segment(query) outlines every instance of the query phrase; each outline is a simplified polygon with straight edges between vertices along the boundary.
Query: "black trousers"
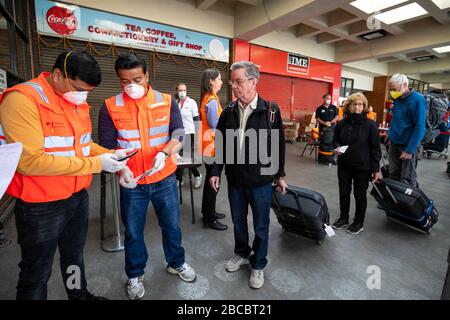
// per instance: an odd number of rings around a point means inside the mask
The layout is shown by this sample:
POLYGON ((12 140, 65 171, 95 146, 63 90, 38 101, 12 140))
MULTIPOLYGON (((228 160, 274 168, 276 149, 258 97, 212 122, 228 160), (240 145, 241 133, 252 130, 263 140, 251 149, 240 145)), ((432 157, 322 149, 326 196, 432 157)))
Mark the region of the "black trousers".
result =
POLYGON ((59 249, 61 274, 68 297, 72 300, 84 300, 87 294, 83 252, 86 240, 88 226, 89 204, 89 198, 86 189, 74 194, 69 199, 43 203, 30 203, 19 200, 16 201, 15 210, 16 225, 21 252, 21 260, 19 264, 20 271, 16 299, 21 300, 47 300, 47 283, 50 277, 55 253, 57 248, 59 249))
POLYGON ((367 191, 369 182, 371 178, 371 170, 357 170, 338 165, 338 178, 339 186, 340 208, 340 218, 349 219, 350 201, 350 196, 352 188, 352 182, 353 182, 355 205, 355 223, 363 224, 367 207, 367 191))
MULTIPOLYGON (((187 134, 190 136, 191 144, 191 155, 193 155, 195 151, 194 149, 195 143, 195 137, 197 137, 193 134, 187 134)), ((176 172, 176 177, 178 181, 181 181, 182 179, 183 173, 183 169, 177 169, 176 172)), ((190 169, 195 178, 200 176, 200 173, 196 167, 190 169)), ((183 156, 183 149, 179 151, 180 156, 183 156)))
POLYGON ((212 166, 205 163, 206 172, 206 176, 204 184, 203 192, 202 205, 202 209, 203 219, 205 223, 211 223, 216 220, 215 215, 216 200, 217 192, 214 191, 210 185, 209 180, 211 178, 210 169, 212 166))

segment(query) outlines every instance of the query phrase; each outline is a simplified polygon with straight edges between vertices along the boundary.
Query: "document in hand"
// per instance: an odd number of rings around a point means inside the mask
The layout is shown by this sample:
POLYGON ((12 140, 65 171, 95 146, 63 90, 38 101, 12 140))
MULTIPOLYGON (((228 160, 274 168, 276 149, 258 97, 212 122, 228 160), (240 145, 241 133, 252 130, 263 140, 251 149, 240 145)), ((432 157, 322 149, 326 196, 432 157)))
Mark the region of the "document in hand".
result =
POLYGON ((336 148, 336 151, 341 153, 345 153, 349 146, 348 145, 344 145, 346 146, 343 146, 336 148))
POLYGON ((22 143, 11 143, 13 144, 0 145, 0 168, 2 168, 0 171, 0 199, 3 196, 13 177, 17 167, 22 151, 22 143))

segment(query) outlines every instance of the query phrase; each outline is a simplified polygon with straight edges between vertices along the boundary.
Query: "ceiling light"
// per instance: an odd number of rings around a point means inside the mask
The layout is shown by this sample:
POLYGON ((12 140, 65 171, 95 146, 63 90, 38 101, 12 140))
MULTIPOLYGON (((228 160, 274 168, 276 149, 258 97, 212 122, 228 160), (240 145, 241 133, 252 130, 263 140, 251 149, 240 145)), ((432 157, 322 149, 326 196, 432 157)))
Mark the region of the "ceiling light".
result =
POLYGON ((450 52, 450 45, 441 47, 433 48, 433 50, 439 53, 441 53, 450 52))
POLYGON ((436 57, 432 55, 429 55, 425 56, 418 57, 412 58, 417 61, 426 61, 431 60, 435 58, 436 57))
POLYGON ((358 0, 350 3, 351 5, 368 14, 388 8, 407 1, 409 0, 358 0))
POLYGON ((362 37, 364 39, 368 40, 372 40, 377 38, 384 37, 386 35, 386 31, 384 30, 378 30, 373 32, 372 32, 361 35, 359 36, 362 37))
POLYGON ((432 2, 442 10, 445 9, 450 8, 450 0, 432 0, 432 2))
POLYGON ((388 11, 375 15, 374 18, 386 24, 391 24, 402 21, 410 19, 427 14, 428 12, 424 9, 418 4, 414 2, 410 4, 388 11))

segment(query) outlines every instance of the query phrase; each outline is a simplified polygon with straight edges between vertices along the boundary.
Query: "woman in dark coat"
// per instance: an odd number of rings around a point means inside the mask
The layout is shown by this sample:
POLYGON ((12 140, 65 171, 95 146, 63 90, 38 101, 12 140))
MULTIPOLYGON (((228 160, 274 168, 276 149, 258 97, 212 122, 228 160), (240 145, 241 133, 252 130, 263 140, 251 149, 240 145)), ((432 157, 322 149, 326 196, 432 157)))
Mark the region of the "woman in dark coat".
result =
POLYGON ((340 207, 340 217, 333 223, 332 227, 337 230, 347 227, 346 231, 351 234, 357 234, 363 230, 365 214, 367 206, 367 191, 369 182, 372 178, 375 181, 381 177, 379 164, 381 157, 381 150, 378 129, 376 123, 366 117, 368 110, 368 102, 366 98, 362 93, 358 92, 348 97, 343 106, 344 112, 344 119, 339 122, 335 129, 334 138, 335 151, 338 155, 338 172, 340 207), (353 182, 355 202, 355 217, 353 223, 349 225, 350 196, 352 187, 353 182), (341 147, 349 146, 344 152, 341 147))

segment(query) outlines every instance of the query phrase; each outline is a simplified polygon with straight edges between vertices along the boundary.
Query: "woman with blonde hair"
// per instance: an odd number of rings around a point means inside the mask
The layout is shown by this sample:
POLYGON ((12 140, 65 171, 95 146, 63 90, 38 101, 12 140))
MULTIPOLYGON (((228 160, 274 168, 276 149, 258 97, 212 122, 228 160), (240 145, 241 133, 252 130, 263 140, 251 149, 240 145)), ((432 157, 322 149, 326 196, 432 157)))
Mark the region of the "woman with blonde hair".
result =
POLYGON ((357 234, 363 230, 364 221, 367 204, 367 191, 369 182, 372 178, 375 181, 381 177, 379 163, 381 159, 381 150, 377 125, 373 120, 367 118, 368 108, 368 103, 366 98, 362 93, 358 92, 349 96, 343 105, 344 118, 337 124, 334 135, 334 141, 335 151, 338 155, 338 172, 340 207, 340 217, 331 225, 335 229, 340 229, 347 227, 346 231, 351 234, 357 234), (350 196, 353 182, 353 185, 356 208, 354 222, 349 226, 350 196), (348 146, 346 150, 339 148, 344 146, 348 146))

